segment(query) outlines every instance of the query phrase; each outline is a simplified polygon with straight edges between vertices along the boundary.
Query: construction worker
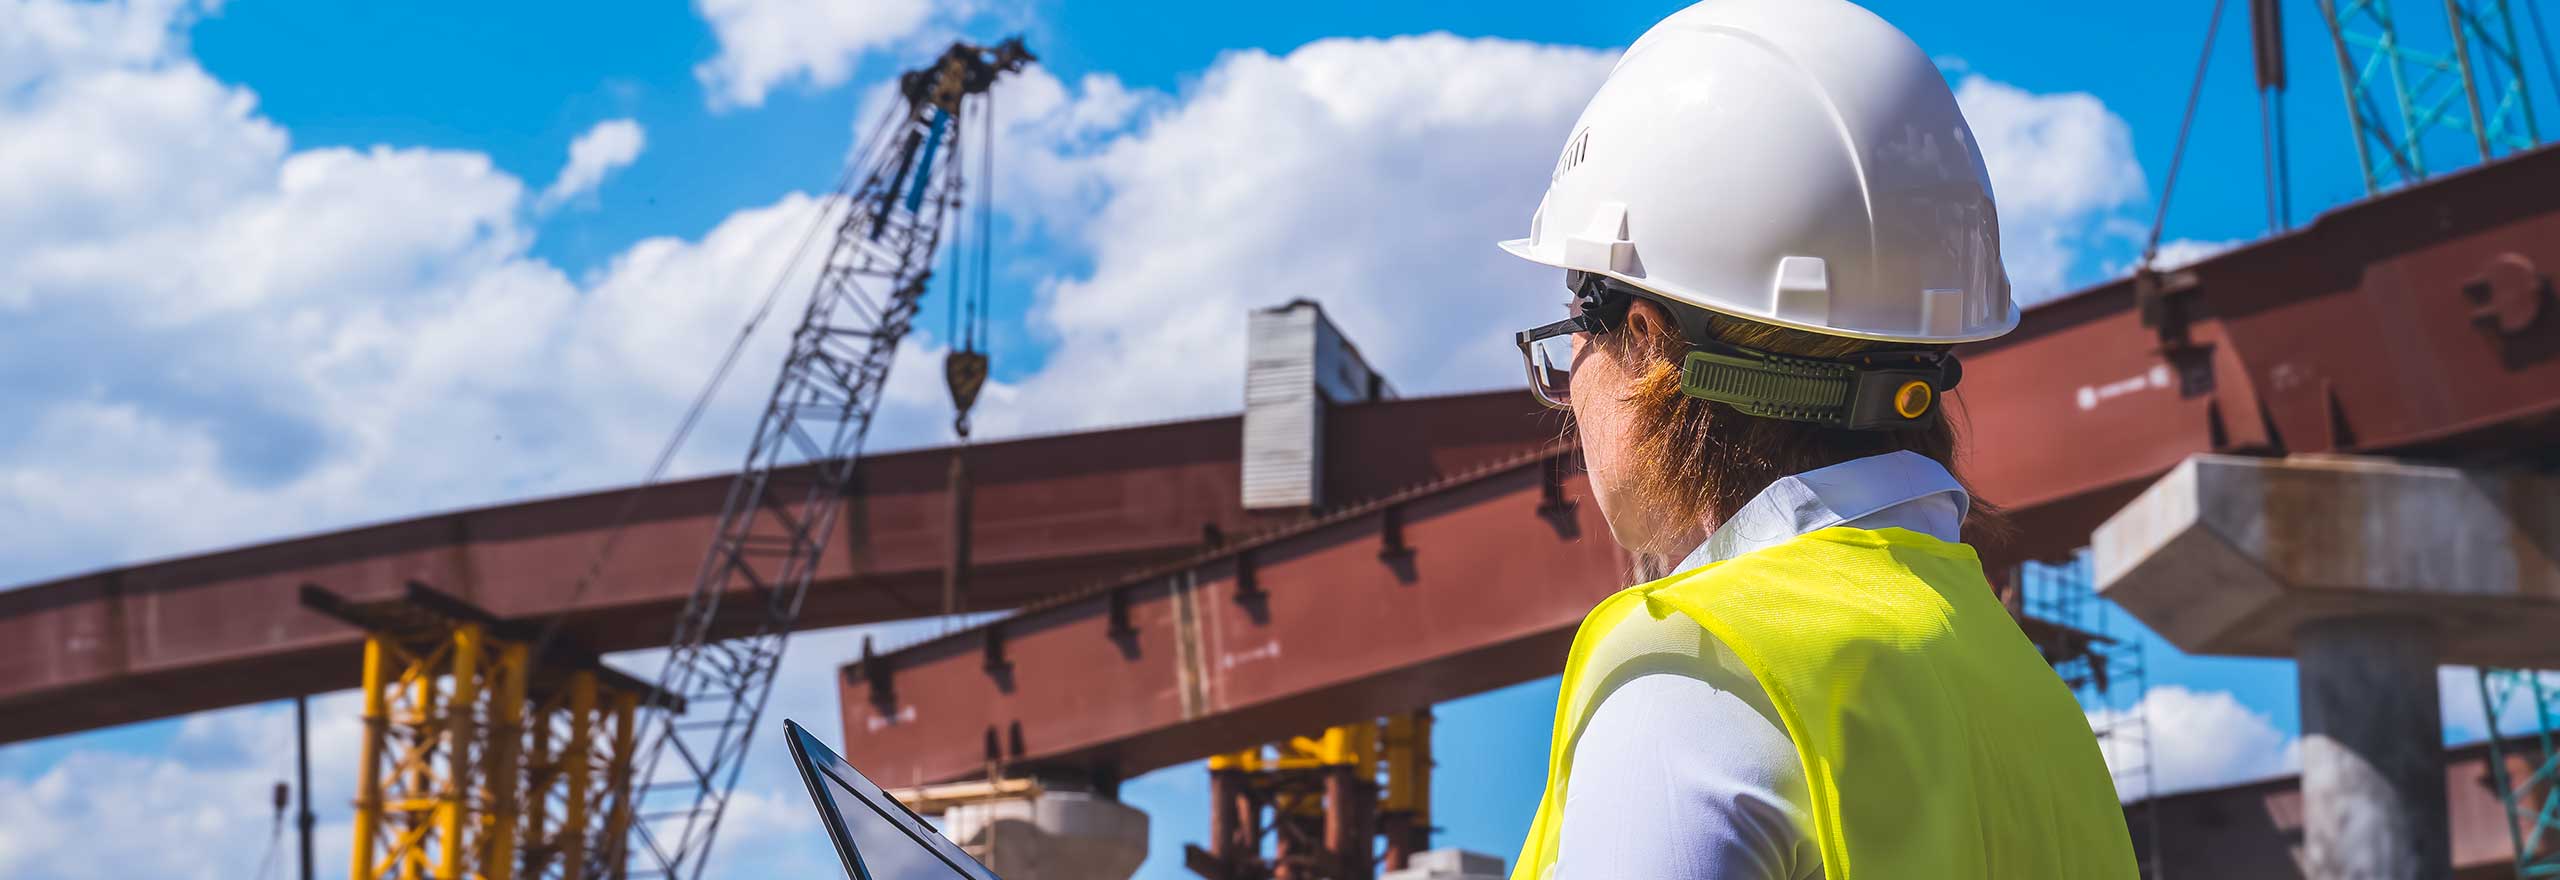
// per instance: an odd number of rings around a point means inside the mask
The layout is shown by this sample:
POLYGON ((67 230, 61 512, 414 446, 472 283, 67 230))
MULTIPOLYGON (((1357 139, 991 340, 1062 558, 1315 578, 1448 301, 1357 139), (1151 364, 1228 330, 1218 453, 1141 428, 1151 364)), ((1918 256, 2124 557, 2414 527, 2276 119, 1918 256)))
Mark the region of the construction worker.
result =
POLYGON ((1518 335, 1538 398, 1572 413, 1600 511, 1647 581, 1603 601, 1581 625, 1563 672, 1546 791, 1511 880, 1651 880, 1655 878, 2134 878, 2129 836, 2109 772, 2076 700, 2004 610, 1959 528, 1979 507, 1951 471, 1958 442, 1943 407, 1962 374, 1949 346, 2004 335, 2020 320, 2002 267, 1994 199, 1977 143, 1935 64, 1895 27, 1843 0, 1707 0, 1661 21, 1629 48, 1572 129, 1526 238, 1501 244, 1520 257, 1565 270, 1571 316, 1518 335))

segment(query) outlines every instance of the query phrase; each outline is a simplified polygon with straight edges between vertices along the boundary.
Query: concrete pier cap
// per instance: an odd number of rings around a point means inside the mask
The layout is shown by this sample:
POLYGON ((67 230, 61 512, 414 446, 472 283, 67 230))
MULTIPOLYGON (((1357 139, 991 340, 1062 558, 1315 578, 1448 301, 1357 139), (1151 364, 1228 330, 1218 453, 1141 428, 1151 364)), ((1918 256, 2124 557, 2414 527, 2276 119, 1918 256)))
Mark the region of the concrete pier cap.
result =
POLYGON ((2187 653, 2295 658, 2302 718, 2303 874, 2311 878, 2446 878, 2452 873, 2436 668, 2443 662, 2532 667, 2560 665, 2560 480, 2535 474, 2487 472, 2366 458, 2331 457, 2274 459, 2202 455, 2187 459, 2097 529, 2092 538, 2097 589, 2187 653))
POLYGON ((2542 668, 2560 663, 2560 478, 2348 457, 2257 458, 2199 454, 2188 458, 2095 531, 2092 542, 2097 589, 2185 652, 2203 654, 2293 658, 2296 632, 2306 621, 2382 615, 2432 624, 2440 662, 2542 668))

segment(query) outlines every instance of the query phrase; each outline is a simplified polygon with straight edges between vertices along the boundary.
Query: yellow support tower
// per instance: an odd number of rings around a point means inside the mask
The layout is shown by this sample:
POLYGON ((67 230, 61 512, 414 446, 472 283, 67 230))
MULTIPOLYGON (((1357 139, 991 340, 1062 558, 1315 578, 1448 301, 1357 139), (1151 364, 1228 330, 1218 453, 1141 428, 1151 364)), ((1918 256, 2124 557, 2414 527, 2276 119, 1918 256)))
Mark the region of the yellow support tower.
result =
POLYGON ((1430 712, 1420 711, 1329 728, 1318 735, 1296 737, 1266 746, 1211 757, 1211 850, 1186 846, 1186 867, 1209 880, 1370 880, 1382 861, 1388 869, 1403 868, 1409 856, 1429 846, 1430 712), (1377 855, 1374 840, 1385 838, 1384 856, 1377 855))
POLYGON ((364 720, 350 870, 352 880, 513 880, 519 878, 619 876, 623 854, 587 852, 588 840, 622 841, 632 816, 630 785, 636 708, 652 688, 557 640, 537 663, 532 628, 505 623, 467 603, 414 582, 396 599, 353 603, 317 586, 303 588, 302 603, 366 631, 362 685, 364 720))

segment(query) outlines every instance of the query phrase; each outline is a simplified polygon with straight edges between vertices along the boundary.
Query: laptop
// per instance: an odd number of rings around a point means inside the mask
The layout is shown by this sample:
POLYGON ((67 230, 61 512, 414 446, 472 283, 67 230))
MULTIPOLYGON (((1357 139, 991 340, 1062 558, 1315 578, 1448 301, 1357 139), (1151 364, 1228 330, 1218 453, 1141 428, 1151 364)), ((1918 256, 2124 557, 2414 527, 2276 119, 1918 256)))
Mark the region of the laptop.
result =
POLYGON ((856 771, 826 745, 794 721, 784 721, 791 752, 848 873, 853 880, 1001 880, 925 821, 856 771))

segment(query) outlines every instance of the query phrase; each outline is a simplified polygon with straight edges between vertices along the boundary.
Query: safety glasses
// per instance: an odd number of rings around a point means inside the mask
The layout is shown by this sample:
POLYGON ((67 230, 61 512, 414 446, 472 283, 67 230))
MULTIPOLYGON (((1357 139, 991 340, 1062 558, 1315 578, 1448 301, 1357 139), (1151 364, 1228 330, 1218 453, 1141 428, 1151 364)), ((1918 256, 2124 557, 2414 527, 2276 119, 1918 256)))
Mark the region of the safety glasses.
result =
POLYGON ((1574 364, 1573 335, 1593 331, 1587 318, 1577 315, 1562 320, 1516 333, 1515 338, 1522 352, 1531 390, 1541 403, 1554 409, 1570 409, 1571 370, 1574 364))
POLYGON ((1576 362, 1574 339, 1579 334, 1609 332, 1624 315, 1628 302, 1624 296, 1611 296, 1598 284, 1581 284, 1574 300, 1567 303, 1574 315, 1562 320, 1515 333, 1515 339, 1522 353, 1532 392, 1541 403, 1554 409, 1569 409, 1572 372, 1576 362))

